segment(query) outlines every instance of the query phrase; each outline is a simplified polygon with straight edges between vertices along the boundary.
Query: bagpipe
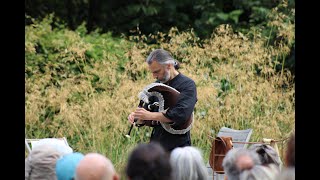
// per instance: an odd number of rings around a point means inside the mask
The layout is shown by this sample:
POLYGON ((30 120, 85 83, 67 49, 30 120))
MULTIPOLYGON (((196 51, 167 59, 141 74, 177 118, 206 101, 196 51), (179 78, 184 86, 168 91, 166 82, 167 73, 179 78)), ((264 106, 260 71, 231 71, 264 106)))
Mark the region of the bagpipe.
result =
MULTIPOLYGON (((160 83, 151 83, 143 88, 143 89, 138 95, 140 101, 138 107, 142 107, 147 110, 151 112, 164 112, 171 107, 175 106, 178 100, 180 92, 173 88, 167 85, 160 83)), ((181 125, 177 125, 173 122, 169 123, 151 120, 141 120, 135 119, 133 124, 132 124, 128 133, 125 137, 130 137, 131 130, 134 125, 138 127, 144 126, 148 126, 152 127, 155 126, 160 125, 168 132, 172 134, 184 134, 191 129, 193 122, 193 118, 194 114, 193 111, 191 115, 186 122, 181 125)))

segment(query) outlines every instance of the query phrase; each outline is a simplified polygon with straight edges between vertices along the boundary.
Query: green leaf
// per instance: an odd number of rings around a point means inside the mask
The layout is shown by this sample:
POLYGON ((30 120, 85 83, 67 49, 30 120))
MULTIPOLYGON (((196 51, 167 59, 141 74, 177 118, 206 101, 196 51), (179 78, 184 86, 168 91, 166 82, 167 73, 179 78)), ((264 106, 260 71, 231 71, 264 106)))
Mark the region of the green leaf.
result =
POLYGON ((220 12, 221 13, 217 13, 216 16, 220 19, 224 21, 227 21, 229 17, 229 14, 220 12))

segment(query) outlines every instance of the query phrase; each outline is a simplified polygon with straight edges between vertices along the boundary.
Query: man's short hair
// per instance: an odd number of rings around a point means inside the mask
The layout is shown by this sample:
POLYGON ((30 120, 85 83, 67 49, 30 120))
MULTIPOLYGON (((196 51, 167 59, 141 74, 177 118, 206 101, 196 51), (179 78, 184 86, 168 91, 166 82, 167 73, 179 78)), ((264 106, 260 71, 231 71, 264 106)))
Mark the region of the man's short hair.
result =
POLYGON ((135 179, 144 180, 167 180, 171 179, 171 167, 169 157, 169 155, 159 143, 154 142, 146 143, 137 144, 139 145, 133 150, 129 156, 128 163, 126 169, 126 173, 128 177, 132 180, 137 180, 135 179))
POLYGON ((228 180, 240 179, 239 178, 240 173, 245 169, 243 169, 240 166, 242 162, 238 162, 239 158, 243 158, 244 157, 249 158, 250 162, 251 160, 251 165, 246 165, 242 167, 245 167, 246 169, 252 167, 255 165, 261 165, 261 162, 257 153, 253 151, 243 148, 235 148, 228 151, 222 163, 226 176, 227 174, 228 180))

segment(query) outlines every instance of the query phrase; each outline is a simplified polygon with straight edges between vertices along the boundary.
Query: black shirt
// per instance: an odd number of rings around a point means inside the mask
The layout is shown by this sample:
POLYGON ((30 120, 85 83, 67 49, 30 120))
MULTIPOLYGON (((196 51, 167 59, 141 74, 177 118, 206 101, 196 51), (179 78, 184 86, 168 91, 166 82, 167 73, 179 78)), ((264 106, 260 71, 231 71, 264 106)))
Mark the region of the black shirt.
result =
MULTIPOLYGON (((176 125, 183 124, 190 117, 193 112, 195 105, 197 101, 197 95, 196 86, 194 81, 188 77, 180 73, 175 77, 166 83, 165 84, 174 88, 180 92, 177 102, 175 106, 169 108, 164 115, 169 119, 175 122, 176 125)), ((177 147, 191 146, 190 130, 184 134, 172 134, 166 131, 161 125, 158 125, 153 127, 151 136, 150 141, 157 141, 168 151, 170 151, 177 147)))

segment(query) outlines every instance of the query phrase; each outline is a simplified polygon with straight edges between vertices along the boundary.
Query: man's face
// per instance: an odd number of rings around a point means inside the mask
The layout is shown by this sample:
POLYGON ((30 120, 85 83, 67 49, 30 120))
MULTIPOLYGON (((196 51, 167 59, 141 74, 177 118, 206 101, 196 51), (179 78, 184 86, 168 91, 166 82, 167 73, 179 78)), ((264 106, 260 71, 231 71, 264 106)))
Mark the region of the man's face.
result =
POLYGON ((155 61, 153 61, 149 66, 149 70, 150 70, 153 76, 153 78, 157 79, 158 80, 162 83, 166 83, 170 78, 170 65, 167 64, 163 65, 162 65, 155 61))

